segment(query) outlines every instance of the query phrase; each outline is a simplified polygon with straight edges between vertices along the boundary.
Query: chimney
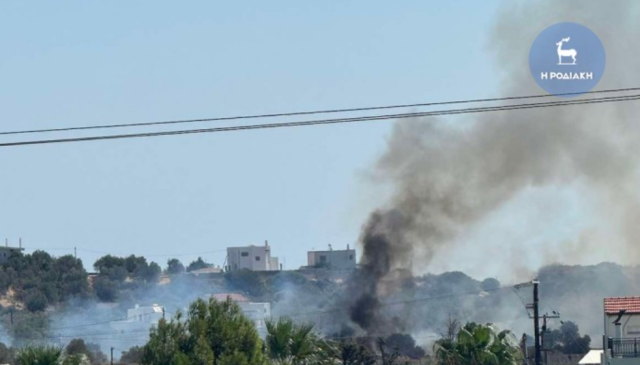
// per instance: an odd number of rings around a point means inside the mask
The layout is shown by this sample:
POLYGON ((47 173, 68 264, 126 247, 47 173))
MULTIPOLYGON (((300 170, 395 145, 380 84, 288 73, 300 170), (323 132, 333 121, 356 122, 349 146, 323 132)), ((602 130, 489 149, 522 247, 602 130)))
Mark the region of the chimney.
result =
POLYGON ((269 241, 265 240, 265 247, 268 247, 268 242, 269 241))
POLYGON ((8 238, 5 238, 5 247, 8 247, 8 238))
POLYGON ((22 248, 22 240, 23 239, 19 238, 19 248, 22 248))
POLYGON ((350 245, 348 243, 347 245, 347 251, 351 250, 350 249, 350 245))
POLYGON ((615 326, 615 337, 616 339, 620 339, 622 338, 622 334, 621 323, 620 321, 626 312, 626 309, 624 309, 619 311, 618 316, 614 321, 613 323, 615 326))

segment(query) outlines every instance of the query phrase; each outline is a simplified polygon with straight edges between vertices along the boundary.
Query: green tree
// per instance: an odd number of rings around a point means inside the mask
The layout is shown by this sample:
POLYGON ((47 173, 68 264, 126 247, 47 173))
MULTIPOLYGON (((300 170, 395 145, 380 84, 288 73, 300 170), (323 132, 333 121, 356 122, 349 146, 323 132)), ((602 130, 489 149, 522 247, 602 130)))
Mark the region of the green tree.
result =
POLYGON ((71 255, 65 255, 55 260, 54 266, 57 277, 57 282, 60 283, 61 295, 62 298, 66 298, 74 296, 87 297, 90 291, 87 278, 88 276, 81 260, 76 258, 71 255))
POLYGON ((89 351, 83 339, 75 338, 77 339, 72 339, 67 345, 65 350, 67 354, 71 355, 80 354, 84 354, 88 355, 89 351))
POLYGON ((118 293, 116 284, 106 276, 100 276, 96 278, 94 284, 94 288, 97 296, 101 301, 108 302, 114 302, 118 297, 118 293))
POLYGON ((5 326, 5 328, 14 339, 14 345, 22 346, 28 341, 32 341, 38 339, 45 340, 51 335, 49 332, 50 324, 50 320, 47 312, 14 311, 14 324, 9 326, 5 326))
POLYGON ((118 257, 110 255, 105 255, 96 261, 93 266, 95 270, 101 274, 105 274, 108 270, 118 268, 124 268, 125 264, 125 259, 118 257))
POLYGON ((162 271, 160 266, 156 262, 152 262, 148 265, 144 266, 139 269, 137 273, 139 278, 149 283, 156 283, 162 271))
POLYGON ((185 271, 185 267, 184 266, 178 259, 173 258, 168 260, 167 265, 167 274, 171 275, 175 275, 183 273, 185 271))
POLYGON ((123 283, 127 277, 129 277, 143 281, 151 282, 157 280, 161 272, 160 266, 154 262, 148 263, 145 257, 132 255, 125 258, 110 255, 106 255, 97 260, 94 264, 94 268, 99 272, 101 276, 106 276, 113 281, 117 283, 123 283))
POLYGON ((80 261, 68 255, 56 258, 43 251, 36 251, 31 254, 16 253, 0 266, 0 290, 5 291, 11 286, 16 292, 16 299, 23 301, 30 311, 42 311, 49 305, 53 305, 67 298, 74 296, 85 296, 89 293, 87 279, 87 274, 80 261))
POLYGON ((77 361, 84 362, 83 360, 85 359, 92 364, 100 364, 106 362, 106 357, 100 350, 99 345, 91 343, 87 344, 85 342, 83 339, 76 338, 76 339, 71 340, 65 349, 65 361, 70 362, 75 362, 77 361))
POLYGON ((377 361, 376 356, 369 351, 366 347, 353 341, 348 341, 340 343, 340 357, 342 365, 375 365, 377 361))
POLYGON ((200 257, 199 256, 196 260, 192 262, 188 265, 187 270, 189 272, 213 266, 212 264, 208 263, 207 263, 200 257))
POLYGON ((571 321, 563 321, 559 330, 558 329, 551 331, 551 336, 554 340, 556 342, 554 348, 566 354, 582 354, 587 353, 590 349, 590 343, 591 339, 589 335, 580 336, 578 325, 571 321))
POLYGON ((276 321, 267 321, 266 325, 268 334, 266 340, 266 346, 269 357, 274 360, 281 363, 287 363, 293 365, 306 365, 335 364, 338 356, 337 346, 331 341, 323 339, 313 330, 313 324, 297 324, 292 320, 288 318, 281 318, 276 321))
POLYGON ((62 353, 62 349, 54 346, 29 346, 19 351, 16 357, 17 363, 20 365, 58 365, 60 362, 62 353))
POLYGON ((503 331, 498 333, 492 324, 482 325, 471 322, 462 327, 458 332, 457 337, 453 339, 444 338, 437 341, 434 346, 434 353, 436 361, 439 365, 518 365, 521 361, 522 355, 516 339, 509 331, 503 331))
POLYGON ((143 348, 138 346, 134 346, 128 350, 123 352, 120 360, 120 364, 131 365, 137 364, 141 364, 142 360, 143 352, 143 348))
POLYGON ((25 305, 28 310, 32 312, 44 311, 48 305, 48 301, 46 296, 41 292, 36 289, 30 291, 25 297, 25 305))
POLYGON ((160 320, 157 327, 152 328, 149 341, 143 348, 142 363, 150 365, 187 365, 194 364, 237 365, 261 365, 265 363, 262 351, 262 343, 252 322, 243 315, 239 307, 230 300, 219 302, 213 299, 206 301, 199 299, 190 305, 186 320, 179 312, 171 321, 160 320))

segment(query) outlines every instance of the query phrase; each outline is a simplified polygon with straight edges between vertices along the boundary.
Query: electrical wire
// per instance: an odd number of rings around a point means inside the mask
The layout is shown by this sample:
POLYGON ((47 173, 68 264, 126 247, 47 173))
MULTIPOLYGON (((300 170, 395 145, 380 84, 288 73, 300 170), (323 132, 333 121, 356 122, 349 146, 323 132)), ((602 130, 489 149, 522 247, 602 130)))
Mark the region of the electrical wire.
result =
POLYGON ((636 91, 640 90, 640 86, 639 87, 625 88, 578 92, 551 94, 543 94, 520 96, 503 97, 433 102, 364 107, 307 111, 290 112, 267 114, 246 115, 226 117, 175 120, 155 122, 131 123, 92 126, 70 127, 0 132, 0 135, 9 135, 74 131, 100 129, 121 128, 166 125, 205 122, 241 120, 280 117, 341 113, 408 108, 439 106, 446 105, 478 103, 503 101, 520 100, 553 97, 560 97, 590 94, 598 94, 622 92, 636 91))
POLYGON ((141 314, 139 315, 135 315, 127 317, 123 317, 110 320, 95 322, 85 324, 69 326, 57 327, 53 327, 49 329, 51 330, 56 330, 71 329, 76 328, 87 327, 118 322, 125 321, 143 316, 149 316, 147 315, 157 314, 157 312, 150 312, 148 313, 141 314))
POLYGON ((155 132, 109 135, 102 135, 72 138, 51 139, 1 143, 0 147, 10 147, 30 145, 109 140, 135 138, 155 137, 192 134, 224 132, 247 130, 300 127, 309 126, 372 121, 409 118, 478 113, 501 111, 519 110, 552 107, 604 103, 640 100, 640 94, 632 95, 562 101, 508 105, 501 106, 457 109, 449 109, 426 112, 420 112, 397 114, 378 115, 359 117, 331 119, 327 119, 261 124, 230 126, 200 129, 155 132))

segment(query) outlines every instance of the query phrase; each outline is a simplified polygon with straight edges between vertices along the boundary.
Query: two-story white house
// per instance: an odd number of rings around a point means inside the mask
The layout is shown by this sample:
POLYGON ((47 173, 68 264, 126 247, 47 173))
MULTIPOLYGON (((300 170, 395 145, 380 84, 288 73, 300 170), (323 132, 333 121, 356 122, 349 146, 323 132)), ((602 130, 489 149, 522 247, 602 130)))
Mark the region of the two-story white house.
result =
POLYGON ((275 271, 280 270, 278 259, 279 258, 271 256, 271 249, 266 240, 264 246, 255 246, 253 245, 241 247, 231 247, 227 248, 227 270, 232 271, 244 269, 255 271, 275 271))
POLYGON ((604 343, 603 364, 610 365, 640 365, 640 297, 615 297, 604 299, 604 343))

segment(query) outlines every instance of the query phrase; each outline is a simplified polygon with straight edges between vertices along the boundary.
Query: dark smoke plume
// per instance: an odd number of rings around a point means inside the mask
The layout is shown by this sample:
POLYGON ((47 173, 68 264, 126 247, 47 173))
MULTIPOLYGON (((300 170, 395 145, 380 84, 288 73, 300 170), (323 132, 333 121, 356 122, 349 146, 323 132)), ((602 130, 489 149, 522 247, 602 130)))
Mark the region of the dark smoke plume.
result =
MULTIPOLYGON (((471 247, 481 260, 493 261, 504 269, 503 276, 510 279, 521 270, 520 263, 535 257, 545 263, 561 260, 608 259, 628 263, 638 257, 640 206, 638 169, 639 165, 640 127, 638 102, 619 103, 488 113, 467 117, 455 126, 442 120, 430 119, 401 120, 396 123, 386 151, 375 166, 375 174, 381 183, 390 183, 394 190, 390 201, 370 215, 361 235, 362 267, 352 288, 351 320, 368 332, 394 330, 381 312, 386 280, 395 269, 406 268, 422 274, 434 260, 454 262, 458 238, 470 228, 481 224, 491 215, 529 190, 571 187, 592 205, 592 223, 576 236, 573 242, 558 242, 552 254, 529 248, 516 260, 501 256, 497 247, 471 247), (448 254, 441 257, 444 246, 448 254)), ((554 23, 572 21, 587 25, 601 38, 607 53, 607 66, 599 90, 640 86, 640 61, 633 45, 638 45, 638 4, 631 1, 603 2, 545 1, 514 4, 508 1, 497 21, 488 46, 500 67, 504 96, 540 94, 540 90, 530 76, 527 62, 529 48, 540 31, 554 23)), ((555 212, 549 211, 544 215, 551 222, 555 212)))

